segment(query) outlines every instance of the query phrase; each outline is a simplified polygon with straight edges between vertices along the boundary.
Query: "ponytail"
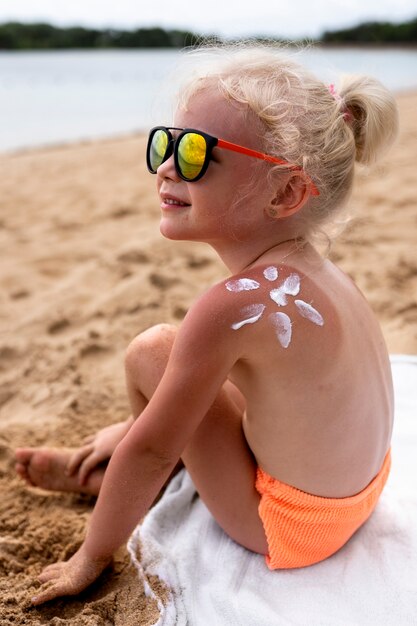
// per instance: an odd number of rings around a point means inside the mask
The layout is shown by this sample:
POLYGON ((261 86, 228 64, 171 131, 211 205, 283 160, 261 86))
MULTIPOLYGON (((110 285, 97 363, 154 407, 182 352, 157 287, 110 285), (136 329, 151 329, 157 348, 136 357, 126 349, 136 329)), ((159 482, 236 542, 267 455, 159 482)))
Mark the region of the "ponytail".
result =
POLYGON ((376 162, 394 141, 398 130, 398 116, 396 104, 393 95, 376 79, 365 76, 346 76, 342 79, 339 89, 339 95, 347 113, 346 121, 351 127, 354 135, 356 150, 355 159, 359 164, 370 165, 376 162))

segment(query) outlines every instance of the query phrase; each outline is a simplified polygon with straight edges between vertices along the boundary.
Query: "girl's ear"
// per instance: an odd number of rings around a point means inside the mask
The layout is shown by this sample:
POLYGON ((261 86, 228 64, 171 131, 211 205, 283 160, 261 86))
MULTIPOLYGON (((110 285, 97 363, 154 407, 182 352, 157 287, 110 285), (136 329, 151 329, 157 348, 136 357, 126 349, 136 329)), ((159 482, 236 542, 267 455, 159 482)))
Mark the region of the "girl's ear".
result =
POLYGON ((276 192, 267 209, 268 215, 277 219, 288 217, 300 211, 310 197, 310 188, 304 176, 303 172, 291 172, 290 176, 280 189, 276 192))

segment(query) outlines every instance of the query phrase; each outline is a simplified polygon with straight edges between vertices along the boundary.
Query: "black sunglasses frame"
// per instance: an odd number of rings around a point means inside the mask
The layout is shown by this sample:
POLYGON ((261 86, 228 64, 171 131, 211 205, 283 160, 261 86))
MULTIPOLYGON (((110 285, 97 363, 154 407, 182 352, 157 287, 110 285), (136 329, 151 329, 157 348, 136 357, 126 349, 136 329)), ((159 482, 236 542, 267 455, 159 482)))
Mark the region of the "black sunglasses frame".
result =
POLYGON ((153 137, 157 131, 164 131, 168 138, 168 143, 166 151, 161 163, 161 165, 174 154, 174 162, 177 175, 183 180, 187 182, 195 182, 202 178, 207 170, 210 161, 213 148, 218 144, 218 139, 199 130, 188 128, 184 129, 182 128, 158 126, 151 129, 149 135, 146 156, 147 166, 150 173, 155 174, 158 172, 152 168, 150 156, 153 137), (181 171, 178 154, 178 148, 181 138, 189 133, 194 133, 204 137, 206 144, 206 152, 204 161, 201 169, 198 175, 192 178, 187 178, 181 171), (171 133, 171 130, 182 131, 175 139, 171 133))

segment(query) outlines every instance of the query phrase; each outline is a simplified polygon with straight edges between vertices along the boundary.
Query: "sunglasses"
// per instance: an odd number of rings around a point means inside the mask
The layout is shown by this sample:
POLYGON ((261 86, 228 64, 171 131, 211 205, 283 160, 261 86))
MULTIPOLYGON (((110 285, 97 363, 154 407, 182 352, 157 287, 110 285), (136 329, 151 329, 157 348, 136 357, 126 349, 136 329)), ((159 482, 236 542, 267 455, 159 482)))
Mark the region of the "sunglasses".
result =
MULTIPOLYGON (((156 174, 158 167, 174 154, 175 169, 179 177, 188 182, 194 182, 200 180, 207 170, 214 147, 229 150, 269 162, 287 166, 291 170, 303 170, 300 166, 292 164, 287 161, 217 138, 198 130, 159 126, 151 129, 148 140, 146 160, 148 169, 151 173, 156 174), (175 139, 170 131, 181 131, 175 139)), ((319 192, 315 184, 310 179, 311 195, 318 196, 319 192)))

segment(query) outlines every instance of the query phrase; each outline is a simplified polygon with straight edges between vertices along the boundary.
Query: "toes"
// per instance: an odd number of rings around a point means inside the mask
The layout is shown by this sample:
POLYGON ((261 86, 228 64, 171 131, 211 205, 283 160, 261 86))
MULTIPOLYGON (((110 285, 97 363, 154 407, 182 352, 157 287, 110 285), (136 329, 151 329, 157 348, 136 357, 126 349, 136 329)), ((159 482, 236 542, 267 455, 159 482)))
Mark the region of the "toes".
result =
POLYGON ((39 473, 37 472, 43 473, 48 471, 50 463, 49 456, 46 449, 38 448, 18 448, 15 452, 15 459, 19 468, 25 467, 28 478, 32 472, 39 473))
POLYGON ((17 474, 31 486, 44 486, 44 477, 48 475, 50 470, 50 460, 49 455, 46 449, 38 448, 20 448, 15 451, 15 457, 16 461, 15 468, 17 474))
POLYGON ((33 484, 31 480, 27 470, 27 466, 20 463, 16 463, 15 466, 15 470, 18 475, 28 484, 32 486, 33 486, 33 484))
POLYGON ((17 448, 15 451, 15 457, 17 462, 24 465, 28 465, 29 464, 34 453, 34 449, 32 448, 17 448))
POLYGON ((16 463, 15 466, 15 470, 16 472, 21 478, 26 479, 27 477, 27 472, 26 465, 24 465, 20 463, 16 463))

